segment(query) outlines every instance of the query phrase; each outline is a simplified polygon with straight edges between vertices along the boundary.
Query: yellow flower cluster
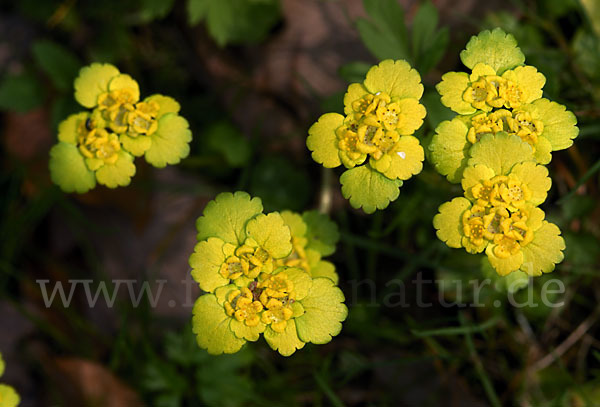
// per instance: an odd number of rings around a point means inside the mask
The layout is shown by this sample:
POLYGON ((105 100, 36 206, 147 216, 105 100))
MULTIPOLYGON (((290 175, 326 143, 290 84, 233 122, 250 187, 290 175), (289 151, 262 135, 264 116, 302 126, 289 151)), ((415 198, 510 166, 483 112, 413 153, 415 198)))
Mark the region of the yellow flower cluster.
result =
POLYGON ((525 58, 512 36, 498 29, 491 32, 486 30, 470 40, 460 58, 472 72, 447 72, 437 86, 442 103, 458 114, 453 120, 440 122, 430 145, 431 157, 436 169, 452 182, 461 182, 465 196, 442 204, 433 221, 438 237, 451 247, 462 247, 471 254, 485 252, 492 267, 502 276, 520 270, 533 276, 552 271, 557 263, 562 261, 565 245, 557 226, 544 220, 545 214, 538 206, 544 202, 551 184, 547 169, 541 165, 550 162, 551 151, 568 147, 577 133, 575 117, 562 106, 542 98, 542 89, 546 79, 535 67, 524 65, 525 58))

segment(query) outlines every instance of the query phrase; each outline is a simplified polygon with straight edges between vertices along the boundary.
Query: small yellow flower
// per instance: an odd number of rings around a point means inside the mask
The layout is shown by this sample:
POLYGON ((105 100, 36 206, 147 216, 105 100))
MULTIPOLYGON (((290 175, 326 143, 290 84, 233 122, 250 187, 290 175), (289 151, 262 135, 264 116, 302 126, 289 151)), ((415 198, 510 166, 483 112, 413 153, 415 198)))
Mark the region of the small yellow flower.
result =
MULTIPOLYGON (((282 265, 318 248, 324 253, 330 254, 337 238, 337 228, 333 233, 329 224, 319 215, 309 212, 303 217, 290 213, 265 215, 259 198, 250 198, 246 193, 238 192, 234 194, 223 193, 210 202, 197 222, 199 242, 190 258, 192 275, 206 293, 198 298, 194 307, 193 328, 200 346, 212 354, 237 352, 247 341, 257 341, 262 334, 270 347, 287 357, 308 343, 328 343, 339 331, 347 313, 342 292, 330 278, 320 277, 315 267, 313 277, 304 269, 282 265), (290 228, 294 229, 296 250, 293 257, 290 228), (320 224, 308 230, 306 225, 320 224), (325 226, 319 229, 321 222, 325 226)), ((307 259, 307 264, 314 265, 315 261, 307 259)))
POLYGON ((141 101, 137 82, 128 75, 120 73, 117 68, 109 64, 94 63, 82 68, 74 83, 76 100, 83 106, 94 110, 70 116, 59 125, 59 143, 51 149, 49 167, 52 180, 65 191, 82 193, 94 188, 97 182, 111 188, 128 185, 135 172, 134 156, 144 156, 147 162, 157 167, 175 164, 188 155, 191 136, 187 121, 178 114, 179 104, 171 98, 160 95, 153 95, 141 101))
POLYGON ((491 265, 502 276, 517 270, 521 270, 533 276, 552 271, 556 263, 562 261, 565 246, 558 227, 544 220, 544 212, 536 206, 544 201, 551 184, 547 169, 535 163, 531 148, 514 135, 499 133, 495 135, 486 135, 474 146, 471 158, 463 175, 462 184, 464 196, 442 204, 433 222, 439 238, 449 246, 455 248, 463 247, 468 253, 480 253, 485 251, 491 265))
POLYGON ((341 176, 342 192, 354 207, 362 207, 368 214, 379 208, 383 208, 398 195, 397 189, 402 182, 421 172, 424 152, 418 140, 412 135, 422 125, 426 112, 424 106, 419 103, 423 90, 419 74, 405 61, 386 60, 370 69, 363 84, 355 83, 349 86, 344 98, 345 116, 334 113, 326 113, 310 128, 306 146, 312 151, 313 159, 328 168, 334 168, 343 164, 348 170, 341 176), (366 177, 370 178, 370 182, 364 182, 366 177))

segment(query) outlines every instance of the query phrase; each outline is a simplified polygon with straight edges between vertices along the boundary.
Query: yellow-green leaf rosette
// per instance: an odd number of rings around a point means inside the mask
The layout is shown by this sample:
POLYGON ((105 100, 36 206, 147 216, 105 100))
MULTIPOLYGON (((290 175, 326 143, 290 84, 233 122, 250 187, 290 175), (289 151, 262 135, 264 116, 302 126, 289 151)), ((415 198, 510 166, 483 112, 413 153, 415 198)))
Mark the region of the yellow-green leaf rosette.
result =
POLYGON ((531 276, 538 276, 552 271, 557 263, 562 262, 565 244, 557 226, 545 220, 544 212, 536 206, 545 201, 551 183, 547 169, 536 163, 531 147, 516 136, 505 133, 484 136, 473 149, 462 180, 464 197, 458 197, 441 205, 433 223, 439 238, 452 248, 464 248, 470 253, 485 253, 490 263, 497 273, 504 276, 519 269, 531 276))
POLYGON ((191 136, 187 121, 178 114, 180 107, 174 99, 160 95, 153 95, 141 101, 139 87, 136 81, 110 64, 94 63, 81 69, 74 83, 75 98, 82 106, 93 110, 71 115, 59 125, 58 143, 51 149, 49 166, 51 179, 66 192, 84 193, 95 187, 96 183, 112 188, 128 185, 135 173, 134 156, 144 156, 147 162, 157 167, 175 164, 188 155, 191 136))
POLYGON ((306 250, 306 225, 300 216, 289 212, 264 214, 261 201, 242 192, 220 194, 205 207, 204 215, 198 219, 197 224, 199 242, 190 258, 192 275, 206 293, 196 300, 193 312, 193 327, 199 346, 214 354, 237 352, 248 341, 255 341, 263 334, 268 344, 282 355, 289 356, 308 342, 317 343, 326 343, 341 330, 341 323, 347 315, 343 294, 330 277, 313 277, 304 267, 311 263, 303 261, 297 250, 306 250), (290 267, 286 265, 293 263, 299 267, 290 267))
POLYGON ((72 192, 83 193, 94 188, 97 182, 110 188, 128 185, 136 170, 133 156, 123 149, 117 135, 98 125, 96 120, 87 112, 82 112, 70 116, 59 125, 58 143, 50 151, 50 157, 49 166, 51 179, 66 192, 72 192))
POLYGON ((437 127, 429 148, 431 152, 430 157, 436 169, 451 182, 459 183, 469 158, 471 147, 485 135, 503 132, 516 135, 532 147, 536 162, 547 165, 551 160, 551 152, 568 148, 578 133, 575 115, 560 104, 542 98, 542 90, 546 78, 532 66, 523 65, 525 59, 513 36, 505 33, 500 28, 492 31, 484 31, 471 39, 461 54, 461 60, 472 72, 448 72, 442 76, 442 81, 436 87, 441 96, 442 103, 460 115, 453 119, 441 122, 437 127))
POLYGON ((307 147, 311 150, 313 159, 327 168, 333 168, 344 165, 347 169, 340 178, 343 194, 355 208, 361 208, 367 213, 371 213, 378 209, 382 209, 398 197, 400 187, 404 181, 421 172, 424 152, 418 140, 412 134, 421 127, 426 113, 424 106, 418 103, 424 91, 419 74, 405 61, 386 60, 370 69, 363 84, 355 83, 350 85, 344 97, 344 115, 329 113, 322 115, 316 123, 311 126, 307 140, 307 147))
POLYGON ((286 257, 275 262, 277 266, 297 267, 302 269, 308 273, 311 277, 325 277, 330 279, 337 285, 339 277, 335 270, 335 265, 327 260, 323 260, 322 257, 332 254, 335 249, 335 245, 339 237, 339 233, 336 224, 330 220, 328 216, 315 211, 306 212, 302 215, 287 211, 281 213, 285 223, 290 229, 292 241, 292 252, 286 257), (316 237, 318 232, 321 238, 316 237), (309 218, 309 223, 304 220, 309 218), (320 229, 315 232, 314 228, 320 229), (333 250, 329 250, 332 246, 333 250))
MULTIPOLYGON (((20 397, 13 387, 2 383, 0 383, 0 407, 17 407, 20 402, 20 397)), ((1 354, 0 355, 0 378, 3 374, 5 369, 5 364, 1 354)))
POLYGON ((180 106, 178 102, 169 97, 157 94, 149 97, 134 106, 132 110, 127 113, 126 118, 128 129, 125 133, 121 135, 121 140, 125 149, 135 156, 144 156, 146 161, 156 167, 161 168, 169 164, 177 164, 189 154, 189 143, 192 137, 187 120, 179 115, 180 106))

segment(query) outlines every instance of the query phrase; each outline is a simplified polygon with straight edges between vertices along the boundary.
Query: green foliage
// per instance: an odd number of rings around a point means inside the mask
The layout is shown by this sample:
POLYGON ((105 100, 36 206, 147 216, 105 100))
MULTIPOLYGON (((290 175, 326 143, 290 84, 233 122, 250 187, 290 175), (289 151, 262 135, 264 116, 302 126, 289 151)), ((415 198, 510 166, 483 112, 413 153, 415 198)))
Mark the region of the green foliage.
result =
POLYGON ((224 46, 228 44, 255 43, 262 41, 266 36, 268 32, 279 19, 279 0, 187 0, 188 22, 193 25, 205 20, 207 28, 211 35, 220 46, 224 46))
POLYGON ((287 209, 297 211, 304 208, 309 198, 309 191, 310 179, 305 171, 293 165, 290 161, 283 157, 277 156, 267 157, 258 162, 254 168, 250 179, 249 188, 251 195, 260 197, 263 201, 266 211, 281 210, 287 209))
POLYGON ((81 66, 79 59, 69 50, 57 43, 47 40, 39 40, 33 44, 32 49, 33 58, 39 67, 48 75, 56 89, 65 92, 70 90, 81 66))
POLYGON ((241 167, 247 164, 252 154, 252 149, 248 139, 242 135, 240 131, 229 122, 222 121, 214 124, 206 130, 205 136, 207 145, 211 151, 222 155, 229 166, 236 168, 241 167))
POLYGON ((165 337, 164 346, 165 359, 154 359, 145 366, 141 382, 142 390, 149 395, 157 407, 178 407, 184 405, 190 405, 199 402, 204 406, 211 407, 230 407, 243 406, 256 397, 253 390, 250 378, 243 374, 253 363, 254 357, 250 350, 245 349, 236 354, 217 357, 212 356, 197 346, 195 337, 189 327, 180 333, 168 332, 165 337))
MULTIPOLYGON (((20 369, 28 400, 36 404, 78 405, 56 385, 55 375, 69 387, 73 384, 38 358, 37 348, 53 360, 58 356, 86 359, 112 372, 116 382, 138 394, 144 405, 177 407, 204 406, 234 407, 360 405, 442 405, 452 398, 458 404, 488 404, 572 407, 598 404, 600 354, 593 339, 599 337, 598 322, 586 326, 586 332, 561 355, 557 351, 585 320, 595 321, 600 260, 599 191, 600 27, 596 0, 544 0, 495 2, 474 20, 467 2, 442 2, 418 1, 403 10, 402 0, 366 0, 366 18, 358 20, 356 36, 341 26, 346 15, 361 15, 344 1, 292 1, 311 15, 290 12, 282 22, 278 0, 108 0, 100 2, 54 0, 3 2, 9 47, 0 81, 0 110, 12 112, 36 111, 27 116, 4 114, 0 180, 0 229, 7 238, 0 241, 0 287, 7 338, 20 335, 15 327, 26 317, 29 335, 19 337, 17 349, 3 349, 10 369, 20 369), (433 88, 444 70, 464 70, 456 54, 471 34, 498 27, 514 36, 528 61, 547 77, 543 95, 574 111, 581 131, 576 146, 554 155, 548 168, 554 181, 544 208, 548 219, 560 226, 566 243, 565 258, 551 275, 529 280, 516 272, 500 279, 479 256, 449 248, 436 239, 431 223, 439 205, 460 193, 461 187, 447 182, 426 163, 422 173, 403 186, 402 194, 384 210, 369 216, 343 199, 337 179, 345 169, 321 170, 302 146, 309 125, 323 112, 343 113, 344 90, 321 99, 320 79, 332 79, 331 66, 340 64, 339 77, 348 82, 361 83, 375 59, 406 58, 423 76, 426 125, 415 134, 425 149, 437 124, 454 117, 433 88), (262 197, 268 209, 296 209, 309 226, 306 248, 329 252, 338 238, 337 253, 332 256, 350 311, 340 336, 327 346, 308 345, 289 359, 270 353, 264 341, 246 345, 238 354, 215 357, 200 349, 188 323, 191 307, 163 309, 143 305, 135 309, 120 298, 115 309, 89 309, 78 295, 70 307, 35 308, 40 301, 35 280, 103 279, 107 264, 141 279, 163 278, 163 272, 184 273, 178 248, 186 246, 184 230, 192 224, 206 202, 222 191, 247 190, 262 197), (73 74, 82 63, 110 62, 139 79, 142 93, 163 92, 177 98, 195 136, 189 157, 178 167, 163 173, 139 164, 137 180, 125 191, 98 190, 81 197, 68 196, 49 186, 46 164, 18 156, 19 149, 37 151, 43 162, 60 121, 79 110, 72 97, 73 74), (565 284, 566 294, 553 294, 548 300, 565 303, 556 309, 542 304, 541 289, 554 278, 565 284), (201 53, 206 40, 201 31, 183 27, 188 23, 205 25, 207 34, 222 46, 235 45, 214 55, 201 53), (270 76, 259 76, 282 50, 295 64, 289 72, 266 69, 270 76), (319 40, 299 47, 295 36, 303 25, 319 40), (262 114, 262 105, 275 106, 287 125, 273 131, 280 118, 262 114), (365 52, 360 39, 375 58, 371 63, 349 62, 365 52), (417 276, 425 279, 420 298, 433 306, 417 306, 417 276), (272 53, 271 44, 283 37, 291 41, 272 53), (291 74, 293 87, 280 88, 280 79, 291 74), (550 366, 537 371, 536 362, 551 359, 550 366), (325 221, 317 206, 330 214, 335 223, 325 221), (239 131, 241 127, 253 129, 251 139, 239 131), (306 72, 325 73, 316 82, 306 72), (455 27, 448 45, 446 25, 455 27), (226 68, 214 74, 214 60, 226 68), (139 251, 131 254, 131 237, 139 251), (478 297, 481 306, 468 306, 478 297)), ((181 278, 171 273, 163 294, 181 278)), ((356 193, 372 198, 358 182, 356 193)))
POLYGON ((386 59, 404 59, 408 61, 423 75, 433 68, 439 62, 447 47, 449 39, 448 27, 436 29, 438 22, 438 12, 434 5, 428 0, 422 3, 415 16, 410 30, 406 27, 404 10, 396 0, 364 0, 363 4, 370 19, 359 19, 356 24, 363 42, 375 57, 381 60, 386 59))
POLYGON ((25 112, 40 106, 44 100, 44 94, 43 89, 37 78, 32 73, 23 73, 18 75, 6 75, 0 83, 0 109, 9 110, 19 112, 25 112))
POLYGON ((140 0, 141 2, 139 14, 139 18, 141 23, 147 23, 152 21, 156 19, 161 19, 167 16, 170 12, 173 7, 175 0, 140 0))

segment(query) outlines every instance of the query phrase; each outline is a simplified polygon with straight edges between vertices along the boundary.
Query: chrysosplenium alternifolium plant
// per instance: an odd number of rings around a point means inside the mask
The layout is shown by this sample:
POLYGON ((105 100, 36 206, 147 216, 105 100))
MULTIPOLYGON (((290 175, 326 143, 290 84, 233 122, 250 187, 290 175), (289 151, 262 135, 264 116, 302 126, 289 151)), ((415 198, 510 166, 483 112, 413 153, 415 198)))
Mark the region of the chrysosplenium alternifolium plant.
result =
POLYGON ((483 32, 472 38, 461 55, 462 62, 472 70, 471 74, 452 72, 445 74, 437 88, 444 104, 459 114, 453 120, 440 123, 430 146, 432 160, 437 170, 452 182, 461 182, 465 195, 441 205, 434 221, 438 237, 451 247, 463 247, 470 253, 485 252, 490 263, 497 273, 504 276, 518 269, 534 277, 550 271, 563 259, 564 241, 557 226, 544 220, 546 214, 536 206, 544 202, 551 184, 547 169, 542 165, 551 162, 551 152, 569 147, 578 133, 575 116, 561 105, 542 98, 542 89, 546 78, 533 67, 523 65, 525 59, 514 38, 499 29, 483 32))
POLYGON ((442 82, 437 85, 443 104, 458 114, 454 119, 440 123, 436 129, 436 133, 430 145, 431 158, 437 170, 451 182, 458 183, 468 163, 471 149, 484 135, 502 132, 517 136, 531 147, 536 162, 547 165, 551 160, 551 152, 570 147, 578 133, 575 115, 559 104, 541 97, 546 78, 532 66, 524 65, 525 58, 513 36, 498 28, 492 31, 484 31, 471 39, 461 54, 461 60, 472 72, 448 72, 442 76, 442 82))
POLYGON ((84 193, 95 187, 97 182, 110 188, 128 185, 135 172, 134 157, 143 156, 148 163, 160 168, 177 163, 189 154, 189 143, 192 137, 187 121, 178 114, 180 106, 173 98, 157 94, 140 101, 139 87, 136 81, 110 64, 93 63, 89 66, 82 68, 74 84, 76 101, 90 110, 72 115, 59 125, 58 143, 50 150, 50 171, 52 180, 66 192, 84 193))
POLYGON ((344 116, 336 113, 323 114, 316 123, 311 126, 307 140, 307 146, 312 152, 313 159, 327 168, 334 168, 343 164, 347 169, 340 178, 343 194, 355 208, 362 208, 367 214, 384 208, 399 196, 399 188, 405 180, 421 172, 424 152, 417 138, 411 135, 422 125, 427 110, 419 102, 423 92, 420 76, 406 61, 385 60, 369 70, 363 83, 355 83, 350 85, 344 97, 344 116))
POLYGON ((337 228, 326 216, 313 212, 308 212, 301 216, 290 212, 264 214, 261 200, 242 192, 220 194, 205 207, 204 214, 197 220, 198 242, 190 259, 192 275, 206 293, 198 298, 194 306, 193 327, 199 346, 212 354, 235 353, 248 341, 256 341, 262 333, 268 344, 284 356, 289 356, 309 342, 320 344, 326 343, 339 333, 347 312, 342 291, 336 286, 337 278, 333 264, 320 258, 334 251, 338 235, 337 228))
MULTIPOLYGON (((14 388, 8 385, 0 383, 0 407, 15 407, 19 405, 20 401, 20 396, 16 392, 14 388)), ((0 353, 0 378, 3 374, 5 369, 5 364, 0 353)))

